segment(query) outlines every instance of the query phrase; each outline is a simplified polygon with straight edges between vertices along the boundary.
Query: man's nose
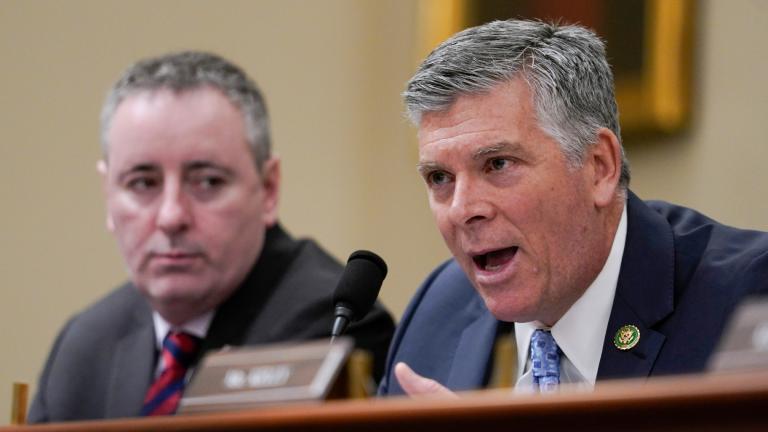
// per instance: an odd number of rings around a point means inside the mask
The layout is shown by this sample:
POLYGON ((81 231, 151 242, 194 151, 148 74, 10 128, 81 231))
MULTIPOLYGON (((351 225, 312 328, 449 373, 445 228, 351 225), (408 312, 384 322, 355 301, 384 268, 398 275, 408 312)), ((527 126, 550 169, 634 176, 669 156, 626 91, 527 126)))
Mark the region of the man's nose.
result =
POLYGON ((168 234, 173 234, 187 230, 192 224, 192 217, 189 199, 184 194, 182 189, 179 185, 167 182, 163 191, 162 200, 158 211, 156 223, 159 229, 168 234))
POLYGON ((489 199, 488 193, 481 180, 469 178, 457 178, 453 195, 449 210, 449 216, 452 222, 457 226, 470 225, 492 218, 494 214, 494 208, 489 199))

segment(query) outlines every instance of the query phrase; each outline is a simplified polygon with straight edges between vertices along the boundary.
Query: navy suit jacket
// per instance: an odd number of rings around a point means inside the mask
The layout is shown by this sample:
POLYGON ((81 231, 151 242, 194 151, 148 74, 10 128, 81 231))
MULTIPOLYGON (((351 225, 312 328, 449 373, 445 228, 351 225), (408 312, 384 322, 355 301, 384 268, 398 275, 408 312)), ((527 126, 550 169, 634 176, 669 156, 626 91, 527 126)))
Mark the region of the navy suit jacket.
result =
MULTIPOLYGON (((722 225, 693 210, 661 202, 644 202, 628 191, 628 222, 626 242, 620 272, 597 375, 597 379, 640 377, 699 372, 705 369, 709 358, 718 342, 725 324, 738 302, 748 295, 768 293, 768 233, 736 229, 722 225), (623 352, 614 347, 612 339, 617 330, 625 324, 633 324, 640 330, 641 338, 633 349, 623 352)), ((456 262, 452 259, 436 269, 425 282, 412 300, 398 327, 389 352, 386 371, 379 390, 380 395, 404 394, 393 373, 394 364, 401 361, 408 363, 417 373, 433 379, 455 391, 478 389, 487 384, 491 368, 495 339, 501 328, 511 326, 495 319, 456 262)))

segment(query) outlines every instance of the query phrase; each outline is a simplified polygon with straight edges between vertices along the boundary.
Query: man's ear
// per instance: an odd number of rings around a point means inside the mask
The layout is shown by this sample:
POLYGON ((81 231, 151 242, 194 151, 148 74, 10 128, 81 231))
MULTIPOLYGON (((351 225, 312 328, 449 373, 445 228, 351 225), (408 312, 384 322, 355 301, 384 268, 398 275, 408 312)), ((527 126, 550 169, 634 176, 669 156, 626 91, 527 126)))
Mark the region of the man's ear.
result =
POLYGON ((264 162, 261 173, 263 192, 263 218, 267 227, 271 227, 277 222, 279 195, 281 177, 280 168, 280 158, 274 154, 271 158, 264 162))
POLYGON ((615 199, 619 186, 618 187, 621 171, 621 146, 617 137, 612 131, 606 128, 600 128, 597 133, 597 141, 590 148, 586 162, 590 166, 592 175, 591 186, 596 207, 605 207, 612 203, 615 199))
MULTIPOLYGON (((108 182, 108 168, 107 163, 105 159, 100 159, 97 163, 97 171, 100 175, 102 184, 102 190, 104 194, 106 201, 108 182)), ((106 222, 106 226, 109 232, 114 232, 115 227, 113 219, 108 209, 109 206, 107 206, 106 222)))

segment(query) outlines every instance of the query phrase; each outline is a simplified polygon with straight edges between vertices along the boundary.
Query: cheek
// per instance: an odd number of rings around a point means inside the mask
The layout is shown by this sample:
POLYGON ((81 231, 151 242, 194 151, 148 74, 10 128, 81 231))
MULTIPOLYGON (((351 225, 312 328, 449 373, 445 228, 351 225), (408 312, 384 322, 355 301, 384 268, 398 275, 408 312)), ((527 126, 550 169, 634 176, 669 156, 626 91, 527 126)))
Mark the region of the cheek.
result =
POLYGON ((266 226, 264 221, 265 215, 261 206, 257 203, 246 206, 233 204, 214 208, 198 209, 196 220, 197 230, 207 238, 209 245, 220 250, 225 254, 236 255, 240 254, 239 250, 245 248, 249 249, 254 241, 258 241, 266 226))
POLYGON ((590 256, 591 252, 586 247, 588 243, 586 236, 587 230, 586 221, 589 217, 589 206, 576 189, 572 195, 553 197, 557 200, 555 205, 550 204, 550 208, 542 211, 539 228, 547 236, 539 241, 547 260, 549 272, 554 278, 568 280, 579 271, 581 260, 590 256))
POLYGON ((131 258, 151 234, 152 230, 152 210, 144 208, 140 209, 134 204, 127 203, 123 200, 116 199, 111 201, 108 207, 109 215, 113 224, 113 228, 112 232, 119 244, 124 254, 131 258))
POLYGON ((436 202, 430 198, 430 208, 437 227, 440 232, 447 242, 452 236, 453 226, 448 216, 447 206, 436 202))

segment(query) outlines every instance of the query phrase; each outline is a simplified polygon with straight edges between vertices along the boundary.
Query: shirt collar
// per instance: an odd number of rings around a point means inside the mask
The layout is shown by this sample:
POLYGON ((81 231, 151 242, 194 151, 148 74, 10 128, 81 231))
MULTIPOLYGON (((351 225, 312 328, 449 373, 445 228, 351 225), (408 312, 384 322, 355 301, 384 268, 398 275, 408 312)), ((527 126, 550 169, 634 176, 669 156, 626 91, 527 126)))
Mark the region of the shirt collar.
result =
POLYGON ((215 310, 211 310, 187 322, 180 326, 173 326, 162 317, 157 311, 153 311, 153 319, 156 341, 157 350, 162 350, 163 342, 168 332, 172 330, 185 332, 203 339, 206 335, 213 318, 215 310))
MULTIPOLYGON (((601 271, 584 293, 568 310, 551 329, 552 335, 562 351, 588 383, 594 385, 602 352, 602 348, 615 294, 625 244, 627 228, 627 212, 625 204, 609 255, 601 271)), ((515 334, 518 350, 518 374, 523 374, 528 358, 530 338, 536 329, 547 327, 537 321, 525 323, 515 323, 515 334)))

